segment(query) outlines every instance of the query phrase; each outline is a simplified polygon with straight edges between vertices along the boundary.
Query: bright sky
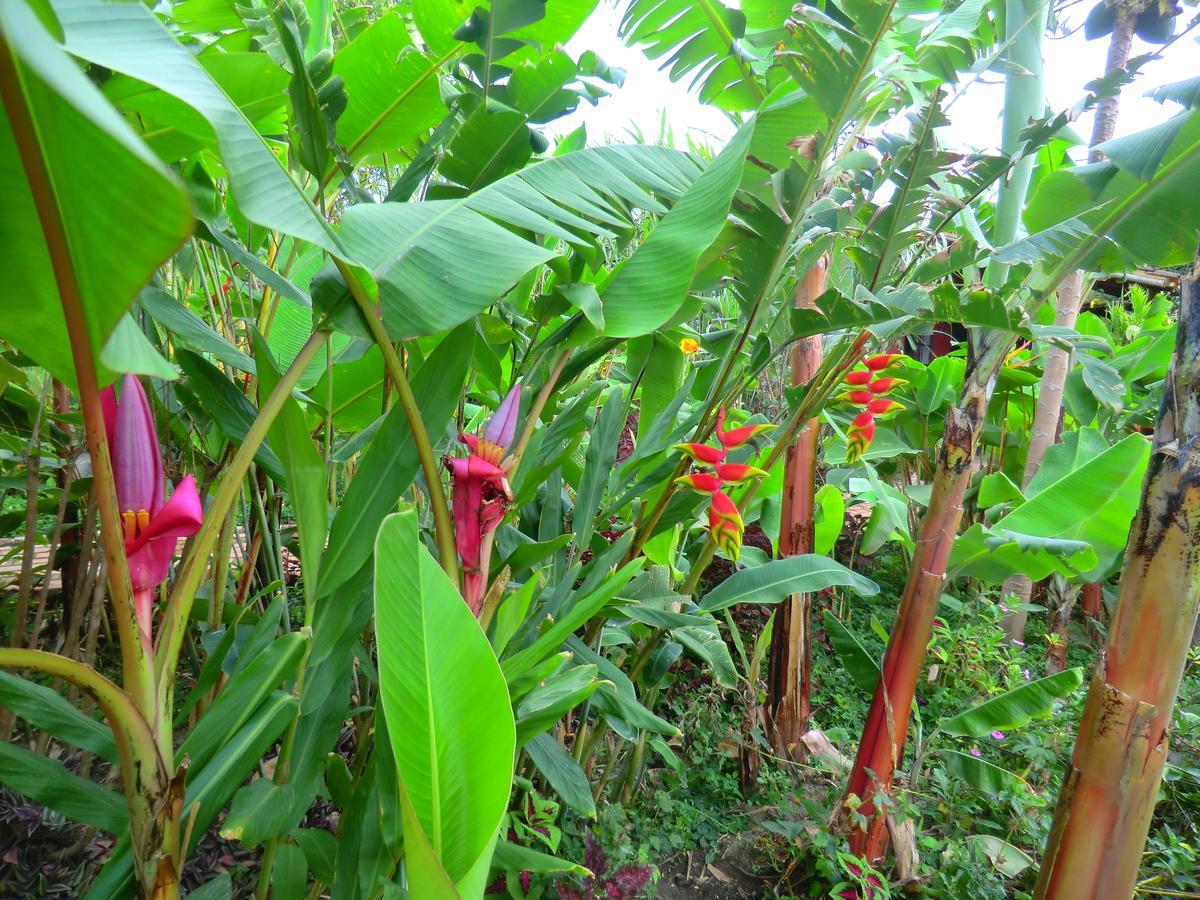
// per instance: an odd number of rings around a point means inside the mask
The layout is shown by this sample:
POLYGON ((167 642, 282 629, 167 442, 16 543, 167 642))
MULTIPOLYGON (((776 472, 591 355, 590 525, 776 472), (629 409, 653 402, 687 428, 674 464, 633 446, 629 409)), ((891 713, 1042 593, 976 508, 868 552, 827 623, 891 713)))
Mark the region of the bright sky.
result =
MULTIPOLYGON (((698 102, 687 90, 685 83, 675 84, 638 50, 626 47, 616 35, 624 2, 601 0, 600 6, 567 47, 574 57, 590 48, 609 64, 628 70, 625 85, 593 108, 585 103, 572 115, 555 123, 553 131, 561 136, 586 121, 590 144, 604 143, 605 137, 628 140, 631 123, 651 142, 659 135, 663 112, 680 148, 686 148, 688 134, 700 142, 722 143, 734 130, 723 114, 698 102)), ((1122 94, 1116 135, 1133 132, 1158 123, 1179 110, 1175 104, 1162 105, 1143 95, 1151 88, 1200 75, 1200 53, 1195 36, 1199 29, 1170 46, 1162 58, 1144 65, 1141 76, 1122 94)), ((1086 41, 1080 28, 1069 36, 1045 40, 1046 98, 1055 111, 1074 105, 1085 93, 1084 84, 1102 75, 1109 40, 1086 41)), ((998 147, 1000 137, 1000 114, 1003 98, 1002 75, 987 72, 950 110, 951 125, 946 136, 952 147, 986 149, 998 147)), ((1064 25, 1075 29, 1093 4, 1089 0, 1066 11, 1064 25)), ((1086 141, 1092 131, 1091 112, 1077 120, 1074 130, 1086 141)), ((1133 57, 1158 49, 1135 38, 1133 57)), ((1185 7, 1184 19, 1190 19, 1194 9, 1185 7)))

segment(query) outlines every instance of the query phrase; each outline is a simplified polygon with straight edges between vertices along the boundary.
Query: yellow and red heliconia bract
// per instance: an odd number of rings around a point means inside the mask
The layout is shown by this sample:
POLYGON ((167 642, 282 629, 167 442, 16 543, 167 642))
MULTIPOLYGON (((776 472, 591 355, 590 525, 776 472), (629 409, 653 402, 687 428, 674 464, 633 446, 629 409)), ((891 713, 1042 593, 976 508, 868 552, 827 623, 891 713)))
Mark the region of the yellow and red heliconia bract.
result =
POLYGON ((874 414, 868 409, 856 416, 847 432, 847 446, 846 463, 853 463, 860 459, 872 441, 875 433, 874 414))
MULTIPOLYGON (((736 560, 740 552, 744 524, 736 505, 721 489, 726 484, 739 484, 751 478, 765 477, 767 473, 760 469, 743 463, 725 463, 727 451, 741 446, 774 425, 751 425, 728 430, 724 430, 725 409, 718 411, 715 434, 722 445, 718 447, 697 443, 676 444, 675 448, 686 454, 698 464, 714 467, 712 472, 692 472, 676 479, 676 483, 710 496, 708 515, 711 536, 729 559, 736 560)), ((872 396, 864 391, 868 399, 872 396)))
POLYGON ((676 479, 676 483, 686 486, 700 493, 711 494, 720 489, 723 480, 714 474, 697 472, 686 475, 676 479))
POLYGON ((880 397, 871 400, 867 405, 868 410, 874 415, 884 415, 904 408, 903 404, 889 398, 880 397))
POLYGON ((854 389, 840 394, 837 399, 848 402, 855 406, 863 408, 856 416, 847 433, 847 463, 853 463, 862 457, 872 441, 875 433, 875 416, 888 414, 904 408, 903 404, 884 396, 888 392, 907 383, 904 379, 893 377, 877 377, 878 373, 887 369, 903 356, 897 353, 886 353, 863 358, 862 363, 865 368, 852 371, 845 375, 845 382, 854 389))
POLYGON ((872 380, 869 385, 869 391, 874 394, 882 394, 909 383, 905 380, 893 377, 885 377, 872 380))
POLYGON ((870 383, 872 376, 871 370, 852 370, 845 376, 845 381, 852 386, 860 386, 865 387, 870 383))
POLYGON ((716 428, 716 433, 719 441, 725 449, 734 449, 742 446, 758 435, 775 427, 773 424, 764 424, 743 426, 725 431, 724 426, 726 411, 722 408, 718 413, 716 428))
POLYGON ((726 456, 726 451, 722 448, 700 443, 682 443, 674 445, 674 449, 680 450, 697 462, 709 465, 714 465, 723 461, 726 456))
POLYGON ((712 497, 708 513, 710 532, 717 545, 729 559, 736 560, 740 554, 744 524, 739 511, 730 497, 722 491, 716 491, 712 497))
POLYGON ((865 366, 872 372, 876 372, 881 371, 889 367, 892 363, 901 358, 902 354, 892 353, 888 353, 868 357, 863 360, 865 366))
POLYGON ((716 474, 719 480, 724 483, 740 483, 750 478, 765 477, 767 473, 763 470, 746 464, 729 463, 716 466, 716 474))

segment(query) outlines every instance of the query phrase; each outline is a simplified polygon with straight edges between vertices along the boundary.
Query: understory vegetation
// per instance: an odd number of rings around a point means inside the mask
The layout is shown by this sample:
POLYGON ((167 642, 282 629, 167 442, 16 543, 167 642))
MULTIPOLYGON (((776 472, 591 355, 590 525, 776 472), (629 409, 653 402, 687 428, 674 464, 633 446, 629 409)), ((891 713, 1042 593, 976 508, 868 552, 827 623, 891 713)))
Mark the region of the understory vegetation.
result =
POLYGON ((1104 898, 1200 896, 1200 114, 1200 70, 1163 85, 1141 71, 1200 25, 1195 9, 1157 0, 1101 0, 1087 10, 1035 0, 620 0, 620 38, 727 120, 727 133, 677 142, 589 135, 587 110, 636 84, 585 44, 597 0, 158 0, 5 0, 0 18, 0 897, 396 900, 715 898, 1104 898), (1109 46, 1107 65, 1068 109, 1047 104, 1042 59, 1074 24, 1109 46), (1000 147, 961 146, 953 122, 979 83, 1004 83, 1000 147), (1159 123, 1118 133, 1119 100, 1136 88, 1161 105, 1159 123))

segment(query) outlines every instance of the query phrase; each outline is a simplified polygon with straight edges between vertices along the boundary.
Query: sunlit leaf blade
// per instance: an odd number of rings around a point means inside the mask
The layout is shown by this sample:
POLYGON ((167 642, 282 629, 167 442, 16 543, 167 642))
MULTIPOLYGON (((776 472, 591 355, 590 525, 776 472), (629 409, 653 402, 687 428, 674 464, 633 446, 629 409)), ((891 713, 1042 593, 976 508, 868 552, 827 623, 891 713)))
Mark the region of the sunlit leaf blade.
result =
POLYGON ((626 9, 620 28, 621 37, 629 44, 639 46, 650 59, 659 60, 671 79, 677 81, 690 77, 689 87, 700 86, 699 94, 702 100, 730 110, 752 110, 763 97, 762 90, 753 77, 751 68, 752 50, 743 43, 746 29, 746 17, 740 9, 730 7, 718 0, 634 0, 626 9))
POLYGON ((982 737, 993 731, 1001 731, 1021 727, 1034 718, 1050 716, 1053 711, 1054 701, 1072 694, 1084 680, 1083 668, 1072 668, 1022 685, 1012 690, 983 702, 961 713, 939 721, 938 728, 947 734, 974 737, 982 737))
POLYGON ((336 54, 333 72, 344 79, 348 103, 337 123, 337 140, 352 162, 371 154, 395 150, 427 132, 446 112, 438 87, 438 60, 420 53, 415 47, 399 10, 393 10, 384 15, 336 54))
POLYGON ((4 3, 0 9, 4 117, 0 121, 0 294, 10 299, 0 319, 0 337, 18 347, 63 382, 73 385, 75 378, 59 291, 78 290, 92 348, 96 355, 155 268, 174 251, 190 231, 190 205, 182 189, 87 78, 51 38, 25 3, 4 3))
POLYGON ((714 241, 724 226, 727 212, 738 184, 754 127, 753 121, 743 126, 654 229, 629 260, 620 267, 601 295, 605 317, 605 334, 618 337, 631 337, 647 333, 664 324, 678 309, 686 295, 701 255, 714 241))
POLYGON ((812 592, 836 585, 847 586, 860 596, 872 596, 878 593, 878 586, 872 581, 829 558, 808 554, 773 560, 759 566, 740 570, 703 596, 699 607, 714 612, 742 602, 775 603, 796 592, 812 592))
POLYGON ((88 61, 144 81, 186 102, 206 119, 215 131, 222 159, 238 208, 252 221, 312 243, 346 259, 336 234, 308 197, 292 179, 261 135, 184 46, 160 23, 151 10, 139 3, 106 2, 102 0, 54 0, 52 5, 63 26, 67 51, 88 61))
POLYGON ((1037 580, 1055 572, 1089 581, 1102 577, 1124 549, 1125 540, 1139 500, 1142 476, 1149 458, 1149 442, 1142 436, 1134 433, 1040 491, 1027 497, 1027 501, 990 526, 977 523, 957 538, 949 563, 949 569, 998 584, 1014 571, 1020 571, 1037 580))
POLYGON ((1200 218, 1200 111, 1183 112, 1164 124, 1101 145, 1111 154, 1107 162, 1058 171, 1042 180, 1024 212, 1026 225, 1036 233, 1074 216, 1088 225, 1090 236, 1053 260, 1056 264, 1046 280, 1053 286, 1062 274, 1080 266, 1106 271, 1123 270, 1138 265, 1168 266, 1191 261, 1199 239, 1196 230, 1178 227, 1183 222, 1193 222, 1200 218))
MULTIPOLYGON (((418 823, 433 855, 462 894, 479 897, 510 790, 515 751, 515 728, 506 684, 488 641, 458 591, 421 543, 415 511, 389 515, 380 528, 375 551, 375 597, 380 689, 405 804, 412 809, 405 828, 407 847, 411 825, 418 823)), ((413 880, 430 873, 409 868, 410 892, 415 896, 440 896, 445 884, 413 880)))
MULTIPOLYGON (((637 209, 662 213, 685 193, 704 171, 698 161, 686 154, 660 148, 616 145, 585 150, 542 161, 499 180, 464 198, 420 203, 357 204, 345 212, 341 235, 353 257, 368 267, 378 282, 385 324, 396 339, 435 333, 463 322, 496 301, 526 273, 555 254, 552 250, 509 229, 518 229, 556 238, 585 249, 595 248, 597 240, 632 229, 637 209), (471 247, 471 265, 463 266, 461 250, 471 247)), ((678 277, 667 277, 667 262, 674 268, 688 268, 651 248, 646 263, 638 263, 638 270, 663 276, 660 282, 647 284, 638 301, 649 312, 638 316, 622 287, 616 305, 625 309, 623 324, 609 317, 610 299, 604 297, 606 326, 624 334, 646 332, 661 324, 685 299, 691 272, 682 287, 678 277)), ((697 257, 703 248, 687 247, 685 252, 697 257)), ((674 233, 686 230, 686 219, 674 233)))

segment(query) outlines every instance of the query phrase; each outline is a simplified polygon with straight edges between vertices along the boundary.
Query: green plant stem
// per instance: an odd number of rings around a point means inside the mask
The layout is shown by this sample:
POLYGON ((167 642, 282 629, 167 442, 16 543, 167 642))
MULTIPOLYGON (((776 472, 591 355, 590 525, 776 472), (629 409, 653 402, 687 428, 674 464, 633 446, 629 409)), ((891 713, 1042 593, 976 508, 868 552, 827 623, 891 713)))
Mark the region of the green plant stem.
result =
POLYGON ((536 428, 537 423, 572 353, 571 348, 562 351, 530 407, 519 437, 510 454, 510 479, 515 475, 527 446, 536 428))
POLYGON ((179 653, 197 588, 204 576, 208 558, 214 548, 221 525, 242 489, 242 482, 271 425, 310 362, 329 337, 321 322, 304 345, 264 403, 226 470, 225 476, 214 493, 200 530, 194 539, 192 552, 183 566, 169 599, 164 623, 156 650, 155 671, 157 677, 159 709, 171 710, 174 686, 173 681, 179 653))
MULTIPOLYGON (((295 712, 288 726, 277 758, 273 780, 276 785, 286 785, 290 776, 290 763, 294 750, 297 731, 301 713, 301 707, 298 703, 295 712)), ((267 895, 279 836, 275 836, 268 841, 263 853, 258 881, 256 887, 256 900, 264 900, 267 895)), ((307 624, 303 630, 308 640, 298 667, 292 694, 298 700, 302 700, 307 663, 312 649, 311 633, 307 624)))
MULTIPOLYGON (((769 472, 787 450, 801 429, 817 412, 840 382, 845 371, 852 366, 869 338, 869 332, 863 331, 851 343, 843 342, 842 346, 831 353, 830 358, 833 362, 822 369, 775 442, 762 467, 769 472)), ((709 535, 681 590, 684 595, 694 596, 702 576, 716 551, 716 543, 709 535)), ((738 508, 743 508, 754 499, 761 483, 756 481, 749 484, 737 500, 738 508)))
MULTIPOLYGON (((39 650, 0 648, 0 668, 37 671, 69 683, 92 697, 101 708, 112 730, 119 754, 125 797, 129 809, 131 830, 135 845, 135 857, 140 863, 145 861, 147 836, 156 814, 153 805, 168 782, 167 766, 171 758, 162 756, 159 740, 148 721, 129 695, 94 669, 69 658, 39 650)), ((154 884, 154 873, 143 866, 137 879, 144 884, 154 884)), ((163 846, 150 849, 170 852, 175 849, 164 842, 163 846)), ((169 721, 158 731, 171 735, 169 721)))
POLYGON ((87 444, 92 463, 96 499, 102 525, 101 536, 107 563, 111 598, 119 636, 124 685, 138 710, 152 722, 154 695, 153 673, 140 639, 132 598, 132 592, 104 424, 97 374, 80 287, 63 218, 41 148, 37 132, 22 87, 16 61, 6 40, 0 36, 0 100, 7 115, 17 151, 39 217, 59 294, 75 366, 87 444))
POLYGON ((362 285, 348 264, 335 258, 335 263, 347 284, 383 357, 387 373, 396 388, 398 397, 409 425, 425 479, 435 526, 435 537, 442 568, 455 583, 460 579, 453 521, 441 479, 441 472, 415 398, 400 359, 387 333, 378 310, 367 295, 362 285))
MULTIPOLYGON (((821 168, 820 163, 833 147, 840 128, 834 127, 820 137, 819 146, 791 212, 791 223, 785 237, 776 248, 769 270, 751 306, 747 321, 729 355, 723 362, 722 369, 709 394, 704 412, 691 440, 704 443, 712 433, 721 393, 734 366, 736 358, 745 344, 763 301, 775 293, 792 253, 792 248, 805 221, 803 213, 817 187, 821 168)), ((634 542, 630 549, 628 560, 637 555, 650 537, 676 488, 675 479, 683 473, 687 465, 686 459, 681 459, 644 525, 639 521, 634 542)), ((834 122, 840 124, 848 112, 852 97, 848 95, 834 122)), ((874 45, 883 38, 883 27, 874 37, 874 45)))

